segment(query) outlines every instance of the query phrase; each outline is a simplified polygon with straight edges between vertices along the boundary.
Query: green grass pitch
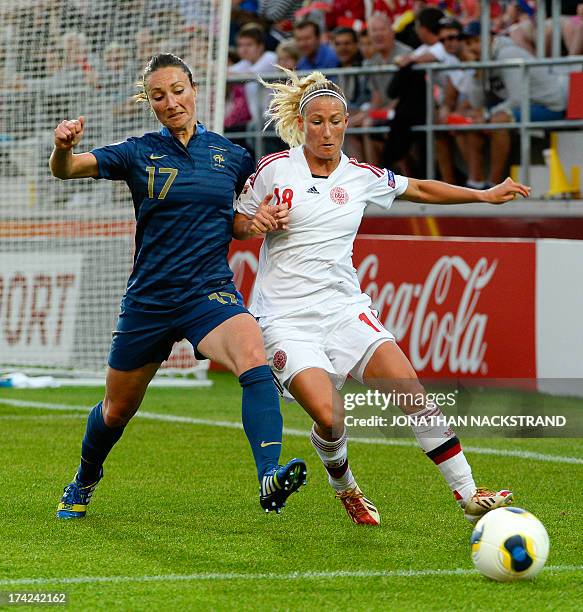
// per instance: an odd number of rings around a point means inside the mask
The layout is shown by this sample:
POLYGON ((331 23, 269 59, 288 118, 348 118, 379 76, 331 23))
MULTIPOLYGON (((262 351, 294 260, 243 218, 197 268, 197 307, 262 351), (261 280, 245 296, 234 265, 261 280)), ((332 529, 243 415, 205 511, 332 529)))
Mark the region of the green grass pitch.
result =
MULTIPOLYGON (((351 443, 351 466, 365 493, 378 505, 383 521, 379 529, 354 526, 333 494, 307 436, 284 436, 283 457, 301 456, 308 461, 308 486, 291 497, 282 515, 265 514, 260 510, 252 457, 242 430, 224 425, 134 418, 107 461, 104 475, 83 521, 57 521, 54 512, 63 487, 73 477, 87 415, 79 410, 55 410, 9 405, 2 399, 91 407, 101 397, 102 389, 60 389, 50 390, 0 390, 0 584, 0 592, 67 592, 71 610, 200 610, 355 610, 581 610, 583 591, 583 444, 580 439, 462 440, 467 446, 519 450, 580 459, 571 463, 467 452, 477 481, 483 485, 513 488, 517 506, 527 508, 543 521, 552 540, 548 566, 534 582, 499 584, 491 582, 473 572, 469 552, 470 526, 464 520, 439 472, 416 447, 351 443)), ((212 389, 150 389, 141 409, 147 413, 240 423, 240 389, 233 376, 216 373, 212 389)), ((311 423, 296 404, 283 405, 285 426, 307 432, 311 423)))

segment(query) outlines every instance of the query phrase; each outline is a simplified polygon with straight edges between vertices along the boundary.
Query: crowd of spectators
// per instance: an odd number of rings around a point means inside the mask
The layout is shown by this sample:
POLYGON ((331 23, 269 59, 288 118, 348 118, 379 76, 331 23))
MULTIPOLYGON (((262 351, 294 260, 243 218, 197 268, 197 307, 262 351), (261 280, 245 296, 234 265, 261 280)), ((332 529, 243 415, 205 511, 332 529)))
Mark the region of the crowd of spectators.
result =
MULTIPOLYGON (((266 49, 276 52, 277 64, 289 69, 326 71, 346 67, 352 71, 334 76, 348 97, 351 128, 379 128, 368 134, 350 134, 344 147, 348 154, 379 166, 388 166, 406 174, 423 177, 426 171, 425 134, 412 128, 432 121, 437 124, 510 123, 520 120, 522 85, 517 67, 484 70, 460 69, 463 62, 480 60, 484 37, 488 38, 489 58, 495 61, 533 59, 536 53, 536 10, 545 4, 544 53, 551 56, 552 3, 529 0, 493 0, 489 2, 491 31, 483 33, 480 26, 482 3, 475 0, 329 0, 325 2, 240 2, 238 16, 232 22, 232 35, 236 37, 238 19, 242 29, 252 27, 263 33, 266 49), (452 68, 434 73, 434 89, 428 93, 425 73, 413 66, 437 61, 452 68), (288 11, 280 21, 269 20, 262 8, 266 4, 288 11), (385 67, 381 72, 356 73, 353 68, 385 67), (431 104, 427 104, 426 95, 432 96, 431 104), (427 116, 427 108, 432 108, 432 117, 427 116)), ((436 173, 445 181, 482 188, 500 181, 507 175, 513 151, 513 131, 497 130, 436 132, 436 173)), ((538 67, 529 72, 530 120, 535 122, 565 118, 569 72, 582 68, 572 65, 565 68, 538 67)), ((583 55, 583 2, 562 0, 560 22, 562 55, 583 55)), ((255 93, 244 100, 249 109, 246 125, 250 130, 261 129, 266 101, 255 93)), ((273 65, 263 72, 274 73, 278 69, 273 65)), ((254 66, 248 72, 261 74, 254 66)), ((282 145, 274 142, 267 150, 282 145)), ((230 96, 239 95, 231 87, 230 96)))
MULTIPOLYGON (((351 127, 378 128, 369 134, 349 134, 345 147, 347 154, 421 178, 425 172, 425 136, 412 128, 431 120, 440 124, 497 122, 506 123, 520 119, 521 85, 515 69, 460 70, 462 62, 481 59, 482 37, 488 37, 492 59, 531 59, 536 51, 536 9, 544 4, 549 16, 552 3, 529 0, 491 0, 491 32, 481 32, 479 21, 482 2, 475 0, 233 0, 230 33, 229 74, 245 77, 245 82, 228 84, 225 111, 225 131, 232 132, 262 129, 268 101, 255 76, 276 73, 281 68, 303 70, 351 69, 334 77, 347 94, 351 127), (451 68, 436 74, 432 103, 428 106, 425 73, 414 66, 437 61, 451 68), (365 74, 353 70, 359 67, 381 70, 365 74), (426 109, 433 107, 431 118, 426 109)), ((42 112, 36 112, 48 127, 78 104, 79 89, 88 92, 87 105, 99 99, 99 112, 108 114, 114 137, 142 127, 145 114, 131 99, 137 79, 149 57, 159 49, 179 54, 191 64, 195 74, 206 65, 212 37, 202 3, 191 0, 39 0, 0 11, 0 62, 2 111, 0 115, 0 133, 24 138, 29 122, 15 120, 26 98, 31 115, 31 80, 42 86, 42 112)), ((444 180, 480 187, 498 181, 506 174, 513 142, 509 131, 489 131, 439 132, 436 137, 437 171, 444 180)), ((562 70, 543 67, 530 71, 531 121, 563 118, 565 112, 568 75, 562 70)), ((560 24, 562 55, 583 55, 583 2, 563 0, 560 24)), ((547 19, 544 35, 546 55, 551 53, 551 23, 547 19)))

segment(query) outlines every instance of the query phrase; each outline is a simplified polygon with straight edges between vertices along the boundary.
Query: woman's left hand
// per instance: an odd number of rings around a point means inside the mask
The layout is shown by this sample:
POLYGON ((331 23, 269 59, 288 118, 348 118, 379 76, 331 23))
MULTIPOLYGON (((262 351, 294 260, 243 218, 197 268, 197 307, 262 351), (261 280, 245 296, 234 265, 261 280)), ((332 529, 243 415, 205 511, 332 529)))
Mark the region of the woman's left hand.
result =
POLYGON ((289 225, 289 208, 287 204, 282 204, 270 207, 272 208, 271 212, 273 216, 277 222, 277 230, 287 230, 289 225))
POLYGON ((530 187, 514 181, 509 177, 501 183, 482 192, 483 196, 482 201, 487 203, 496 204, 502 204, 514 199, 519 195, 526 198, 530 196, 530 187))

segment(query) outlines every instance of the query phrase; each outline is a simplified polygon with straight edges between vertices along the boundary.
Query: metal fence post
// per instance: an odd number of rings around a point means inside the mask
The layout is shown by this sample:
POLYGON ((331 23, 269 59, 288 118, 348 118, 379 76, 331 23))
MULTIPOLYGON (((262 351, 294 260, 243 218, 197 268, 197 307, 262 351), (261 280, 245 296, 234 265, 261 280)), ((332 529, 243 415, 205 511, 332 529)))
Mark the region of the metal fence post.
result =
POLYGON ((537 57, 541 58, 545 57, 545 32, 546 10, 545 2, 539 2, 536 8, 536 53, 537 57))
POLYGON ((490 10, 490 2, 481 2, 481 17, 480 15, 482 37, 481 35, 481 61, 487 61, 490 57, 490 31, 491 27, 490 10))
POLYGON ((520 125, 520 143, 521 165, 521 170, 520 174, 521 182, 528 185, 530 180, 530 169, 531 147, 530 132, 528 128, 530 121, 530 99, 529 66, 523 63, 520 67, 520 80, 522 84, 521 112, 520 125))
POLYGON ((427 126, 426 137, 426 179, 433 179, 435 175, 434 142, 433 138, 434 134, 433 128, 434 122, 433 95, 433 71, 430 64, 427 68, 426 111, 426 122, 427 126))
POLYGON ((561 14, 561 0, 552 0, 552 57, 555 58, 561 56, 561 41, 562 41, 560 20, 561 14))
POLYGON ((264 154, 264 135, 262 130, 263 108, 261 92, 258 87, 255 102, 258 121, 254 128, 256 133, 254 141, 255 155, 256 160, 259 160, 264 154))

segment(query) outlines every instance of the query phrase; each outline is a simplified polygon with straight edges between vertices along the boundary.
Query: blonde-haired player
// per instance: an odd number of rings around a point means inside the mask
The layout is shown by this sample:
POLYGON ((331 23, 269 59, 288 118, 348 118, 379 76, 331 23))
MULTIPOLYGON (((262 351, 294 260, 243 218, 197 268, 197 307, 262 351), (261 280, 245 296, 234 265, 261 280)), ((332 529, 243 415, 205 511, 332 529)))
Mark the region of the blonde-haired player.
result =
MULTIPOLYGON (((481 191, 430 180, 418 180, 395 175, 391 171, 346 158, 341 150, 348 121, 346 97, 340 88, 317 71, 301 79, 287 70, 288 82, 268 85, 274 92, 268 112, 278 134, 292 148, 262 158, 237 202, 233 233, 238 240, 265 233, 250 311, 258 318, 271 367, 281 387, 291 394, 315 421, 310 438, 328 473, 329 481, 354 523, 377 525, 381 520, 375 505, 363 495, 349 467, 342 400, 338 392, 348 375, 379 391, 412 394, 405 397, 424 398, 425 393, 410 362, 372 311, 370 297, 362 293, 351 259, 353 243, 366 205, 373 203, 388 209, 396 197, 416 202, 446 204, 473 202, 504 203, 519 195, 527 197, 530 189, 509 179, 490 189, 481 191), (282 211, 272 215, 265 200, 272 193, 276 204, 288 204, 288 217, 281 219, 282 211)), ((453 431, 445 426, 412 426, 419 444, 440 470, 469 521, 474 522, 487 511, 511 502, 511 491, 491 491, 476 487, 469 464, 453 431)), ((435 405, 401 402, 404 413, 430 417, 440 414, 435 405)))

